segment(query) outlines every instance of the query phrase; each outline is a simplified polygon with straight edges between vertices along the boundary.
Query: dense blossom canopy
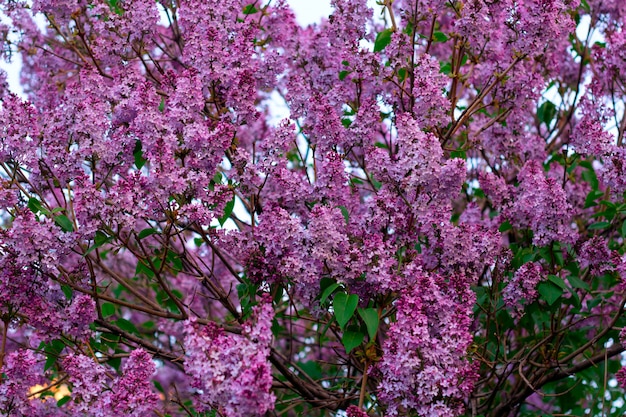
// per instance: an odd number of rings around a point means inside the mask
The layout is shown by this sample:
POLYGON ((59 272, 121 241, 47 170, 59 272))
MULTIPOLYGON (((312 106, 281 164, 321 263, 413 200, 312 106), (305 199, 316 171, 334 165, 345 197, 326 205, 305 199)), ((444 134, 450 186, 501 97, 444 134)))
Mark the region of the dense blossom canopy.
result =
POLYGON ((423 417, 573 415, 619 415, 626 378, 618 360, 625 347, 626 193, 626 1, 611 0, 382 0, 372 9, 365 0, 332 0, 333 13, 318 24, 300 28, 286 0, 0 0, 4 59, 21 57, 23 97, 10 92, 3 74, 0 85, 0 414, 10 416, 408 416, 423 417))

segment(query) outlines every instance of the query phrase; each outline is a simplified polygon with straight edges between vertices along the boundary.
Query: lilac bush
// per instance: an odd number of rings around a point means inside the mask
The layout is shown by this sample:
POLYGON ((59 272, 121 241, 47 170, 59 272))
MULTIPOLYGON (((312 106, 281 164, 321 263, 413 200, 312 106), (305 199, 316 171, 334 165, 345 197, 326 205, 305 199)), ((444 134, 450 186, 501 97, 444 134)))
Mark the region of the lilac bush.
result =
POLYGON ((0 83, 0 414, 10 416, 406 416, 423 417, 573 415, 620 415, 626 378, 619 359, 625 349, 626 193, 626 3, 616 0, 381 0, 373 10, 365 0, 332 0, 333 13, 319 24, 300 28, 286 0, 1 0, 3 59, 21 56, 23 98, 11 92, 2 73, 0 83), (276 120, 277 101, 287 109, 285 120, 276 120))

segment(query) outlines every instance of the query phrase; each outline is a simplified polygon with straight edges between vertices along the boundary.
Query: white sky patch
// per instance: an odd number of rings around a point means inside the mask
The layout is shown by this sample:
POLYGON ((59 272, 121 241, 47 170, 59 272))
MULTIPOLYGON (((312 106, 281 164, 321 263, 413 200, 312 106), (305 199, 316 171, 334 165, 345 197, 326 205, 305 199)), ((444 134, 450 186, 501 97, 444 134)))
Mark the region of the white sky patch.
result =
MULTIPOLYGON (((11 55, 11 62, 9 63, 0 58, 0 70, 6 72, 7 80, 10 91, 24 97, 23 89, 20 84, 20 77, 19 72, 22 65, 21 55, 17 52, 11 55)), ((7 16, 0 12, 0 23, 10 25, 11 21, 7 16)), ((11 36, 14 34, 9 34, 9 40, 13 42, 17 40, 17 36, 11 36)), ((7 45, 3 45, 3 48, 7 48, 7 45)), ((11 48, 15 49, 12 45, 11 48)))
MULTIPOLYGON (((24 91, 20 83, 20 72, 22 65, 22 59, 20 53, 16 51, 15 45, 11 45, 13 52, 11 58, 11 62, 6 62, 0 57, 0 69, 7 73, 7 81, 9 85, 9 90, 23 98, 26 98, 24 91)), ((45 32, 47 25, 47 21, 43 15, 36 15, 35 21, 40 31, 45 32)), ((0 10, 0 23, 4 24, 11 25, 11 20, 0 10)), ((18 38, 18 33, 9 33, 8 39, 12 42, 17 42, 18 38)), ((7 47, 5 44, 3 48, 7 47)))
POLYGON ((281 95, 275 90, 270 93, 268 98, 269 108, 269 115, 268 124, 275 127, 284 119, 290 118, 290 112, 289 108, 287 104, 281 95))
POLYGON ((22 63, 21 56, 15 53, 12 57, 12 62, 8 63, 0 59, 0 69, 6 73, 10 91, 22 97, 26 97, 25 96, 23 89, 20 83, 20 77, 19 73, 22 63))
POLYGON ((330 0, 289 0, 288 3, 292 8, 296 16, 297 23, 304 27, 312 24, 319 23, 323 18, 327 18, 332 12, 332 8, 330 4, 330 0))

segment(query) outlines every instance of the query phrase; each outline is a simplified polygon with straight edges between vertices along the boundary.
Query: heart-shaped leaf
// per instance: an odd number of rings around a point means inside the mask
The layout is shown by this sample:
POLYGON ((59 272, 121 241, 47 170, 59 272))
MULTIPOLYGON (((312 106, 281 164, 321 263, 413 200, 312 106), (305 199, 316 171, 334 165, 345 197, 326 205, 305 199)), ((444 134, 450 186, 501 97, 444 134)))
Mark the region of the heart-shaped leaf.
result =
POLYGON ((348 353, 358 346, 363 342, 364 338, 364 334, 360 330, 358 326, 349 326, 344 332, 342 338, 342 343, 346 349, 346 353, 348 353))
POLYGON ((375 308, 371 308, 363 309, 359 308, 358 311, 359 314, 365 323, 370 339, 374 339, 376 335, 378 329, 379 323, 379 318, 377 310, 375 308))
POLYGON ((357 295, 353 294, 348 295, 344 292, 339 292, 334 296, 333 305, 335 316, 342 330, 348 322, 353 316, 356 310, 358 304, 359 298, 357 295))

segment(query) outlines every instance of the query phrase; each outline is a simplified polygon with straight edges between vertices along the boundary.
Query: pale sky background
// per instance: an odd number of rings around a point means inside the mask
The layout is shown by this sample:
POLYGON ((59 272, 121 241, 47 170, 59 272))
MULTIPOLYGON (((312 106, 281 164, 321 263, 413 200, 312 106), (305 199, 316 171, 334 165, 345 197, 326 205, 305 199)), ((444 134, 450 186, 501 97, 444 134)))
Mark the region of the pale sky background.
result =
POLYGON ((328 17, 332 11, 330 4, 330 0, 288 0, 296 15, 297 22, 302 26, 306 26, 310 24, 319 22, 324 17, 328 17))

